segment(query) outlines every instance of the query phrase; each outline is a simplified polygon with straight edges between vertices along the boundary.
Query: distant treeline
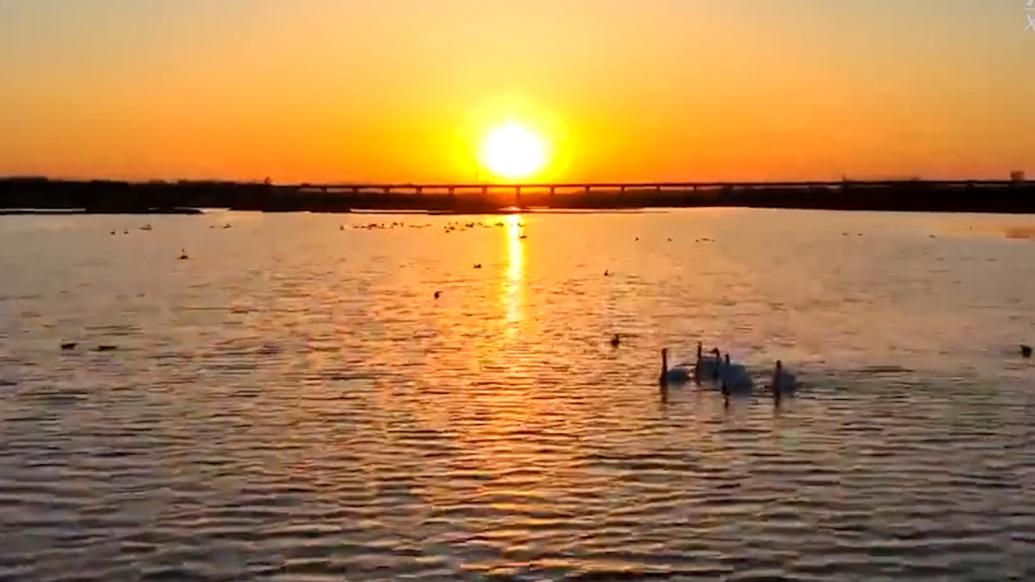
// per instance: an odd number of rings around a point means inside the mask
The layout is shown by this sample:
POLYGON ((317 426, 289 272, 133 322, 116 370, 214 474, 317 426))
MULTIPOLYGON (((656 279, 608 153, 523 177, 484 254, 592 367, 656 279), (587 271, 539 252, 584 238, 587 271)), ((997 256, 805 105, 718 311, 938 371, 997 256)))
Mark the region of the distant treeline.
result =
POLYGON ((879 182, 711 184, 692 187, 688 185, 628 185, 624 188, 559 186, 553 190, 540 186, 523 188, 519 195, 513 187, 493 187, 489 190, 407 190, 403 188, 354 187, 284 186, 260 183, 180 181, 173 182, 70 181, 39 178, 0 178, 0 209, 63 210, 102 213, 192 212, 206 207, 278 212, 289 211, 346 212, 355 209, 371 209, 474 213, 495 211, 512 206, 584 209, 622 209, 660 207, 727 206, 853 210, 932 211, 1035 213, 1035 183, 1027 181, 928 181, 918 180, 879 182))

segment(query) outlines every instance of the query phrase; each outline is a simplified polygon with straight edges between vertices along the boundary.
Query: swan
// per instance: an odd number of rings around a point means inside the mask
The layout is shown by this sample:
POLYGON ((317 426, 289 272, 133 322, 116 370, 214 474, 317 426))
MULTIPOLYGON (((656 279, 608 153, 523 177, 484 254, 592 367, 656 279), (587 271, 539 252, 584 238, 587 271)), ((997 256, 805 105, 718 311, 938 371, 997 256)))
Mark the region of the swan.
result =
POLYGON ((703 358, 703 349, 702 344, 698 341, 697 348, 696 362, 694 366, 694 380, 699 383, 703 380, 712 381, 718 380, 722 360, 718 348, 712 348, 711 355, 707 358, 703 358))
POLYGON ((776 392, 789 392, 797 389, 797 380, 795 375, 784 368, 781 360, 776 362, 772 380, 772 389, 776 392))
POLYGON ((779 404, 781 398, 784 393, 791 393, 797 389, 797 381, 795 375, 784 368, 781 361, 778 360, 775 367, 770 388, 775 402, 779 404))
POLYGON ((682 365, 678 365, 670 369, 668 367, 668 349, 666 348, 661 350, 662 360, 662 365, 659 380, 660 384, 680 384, 688 382, 691 377, 689 367, 682 365))
POLYGON ((724 355, 724 360, 719 373, 719 379, 724 394, 731 392, 741 392, 750 391, 753 387, 753 381, 746 367, 739 364, 731 363, 728 353, 724 355))

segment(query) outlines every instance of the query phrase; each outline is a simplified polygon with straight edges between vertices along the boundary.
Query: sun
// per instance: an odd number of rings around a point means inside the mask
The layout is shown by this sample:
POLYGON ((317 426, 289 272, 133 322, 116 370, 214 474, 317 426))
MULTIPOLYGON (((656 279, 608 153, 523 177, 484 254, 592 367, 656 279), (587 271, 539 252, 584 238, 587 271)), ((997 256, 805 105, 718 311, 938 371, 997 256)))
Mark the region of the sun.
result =
POLYGON ((527 178, 539 172, 545 164, 547 155, 545 142, 537 133, 516 122, 506 122, 494 128, 486 134, 482 142, 480 155, 482 164, 495 176, 507 180, 517 180, 527 178))

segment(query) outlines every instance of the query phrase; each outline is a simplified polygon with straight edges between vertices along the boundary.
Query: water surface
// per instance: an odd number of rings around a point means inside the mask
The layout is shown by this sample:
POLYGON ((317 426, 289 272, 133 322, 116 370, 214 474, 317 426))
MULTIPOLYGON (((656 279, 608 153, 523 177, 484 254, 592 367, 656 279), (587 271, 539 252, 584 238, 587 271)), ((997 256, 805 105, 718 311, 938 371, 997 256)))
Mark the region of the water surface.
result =
POLYGON ((320 579, 601 579, 652 575, 691 579, 1031 579, 1035 574, 1035 364, 1019 358, 1018 344, 1035 342, 1035 241, 1035 219, 1022 217, 713 209, 670 212, 459 217, 219 213, 149 217, 56 216, 0 217, 0 580, 320 579), (658 389, 659 348, 687 359, 697 340, 728 349, 762 378, 779 357, 808 384, 778 409, 764 394, 735 399, 727 409, 713 390, 693 387, 658 389), (614 332, 625 338, 617 350, 607 342, 614 332))

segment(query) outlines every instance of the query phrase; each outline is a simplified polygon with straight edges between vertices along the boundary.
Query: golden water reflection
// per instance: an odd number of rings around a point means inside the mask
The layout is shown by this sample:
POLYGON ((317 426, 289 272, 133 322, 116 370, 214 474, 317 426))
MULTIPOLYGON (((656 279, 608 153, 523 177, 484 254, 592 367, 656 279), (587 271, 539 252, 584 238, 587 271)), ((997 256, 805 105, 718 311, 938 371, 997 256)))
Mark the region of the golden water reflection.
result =
POLYGON ((506 218, 505 225, 506 244, 505 248, 507 265, 506 276, 501 282, 500 303, 505 312, 506 334, 509 339, 514 335, 518 326, 524 319, 525 252, 524 225, 520 215, 511 215, 506 218))
MULTIPOLYGON (((881 549, 881 567, 905 577, 958 578, 957 564, 987 564, 989 577, 1027 579, 1015 566, 1025 547, 1003 548, 1002 534, 1035 530, 1030 493, 1012 484, 1030 468, 1030 366, 1013 344, 1031 335, 1026 299, 1035 295, 1029 243, 976 233, 1002 217, 975 217, 958 236, 949 227, 966 217, 734 210, 494 217, 489 227, 364 229, 367 216, 275 215, 224 230, 175 217, 153 217, 155 230, 128 247, 107 235, 126 218, 81 217, 68 225, 69 247, 27 221, 0 228, 0 262, 8 269, 3 302, 17 332, 0 342, 0 437, 5 444, 0 481, 11 548, 33 548, 67 534, 67 515, 88 515, 99 507, 124 508, 111 520, 91 520, 66 553, 34 552, 25 579, 52 578, 107 535, 131 540, 154 535, 180 543, 172 555, 139 543, 128 559, 156 571, 189 554, 182 577, 216 577, 208 568, 229 554, 257 568, 237 577, 338 575, 345 570, 419 579, 672 576, 687 571, 720 575, 753 559, 774 576, 850 578, 881 549), (708 386, 657 390, 658 347, 689 358, 698 338, 731 351, 750 369, 764 375, 777 357, 791 363, 807 385, 777 411, 763 392, 725 404, 708 386), (119 344, 117 355, 63 354, 55 347, 68 339, 119 344), (154 249, 173 258, 186 239, 205 251, 177 269, 154 268, 154 249), (931 544, 959 558, 940 567, 927 559, 931 544), (992 488, 994 505, 974 507, 974 490, 992 488), (129 489, 155 492, 145 504, 129 489), (607 341, 617 331, 624 335, 619 349, 607 341)), ((89 578, 117 578, 123 567, 100 552, 89 578)), ((400 220, 442 227, 456 218, 419 216, 400 220)))

